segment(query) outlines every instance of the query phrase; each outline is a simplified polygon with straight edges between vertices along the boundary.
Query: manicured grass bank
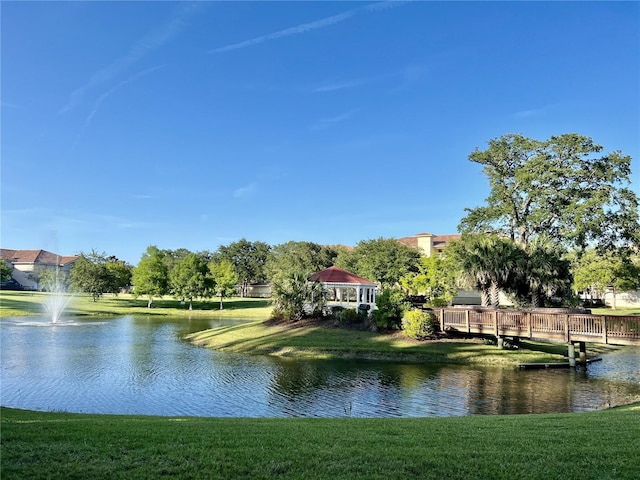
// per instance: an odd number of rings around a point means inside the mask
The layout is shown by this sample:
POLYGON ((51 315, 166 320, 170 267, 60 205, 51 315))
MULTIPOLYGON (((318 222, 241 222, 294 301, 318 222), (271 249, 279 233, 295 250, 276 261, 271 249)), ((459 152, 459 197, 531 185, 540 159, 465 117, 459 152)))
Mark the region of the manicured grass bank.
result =
MULTIPOLYGON (((196 301, 193 305, 193 310, 189 311, 187 305, 181 305, 179 300, 169 297, 155 299, 152 308, 147 308, 147 300, 143 297, 136 298, 129 294, 121 294, 117 296, 110 294, 106 294, 95 303, 89 295, 74 295, 65 312, 65 316, 110 316, 131 315, 213 317, 268 318, 272 309, 268 300, 263 299, 233 298, 225 299, 223 311, 219 309, 219 301, 213 299, 206 302, 196 301)), ((26 292, 0 291, 0 316, 5 317, 28 316, 43 315, 43 304, 49 294, 42 292, 26 292)))
POLYGON ((122 479, 322 479, 524 479, 567 480, 638 479, 640 475, 640 403, 612 410, 573 414, 402 419, 262 419, 178 418, 41 413, 8 409, 1 409, 1 479, 74 479, 97 478, 122 479))
POLYGON ((526 362, 554 362, 563 361, 562 353, 567 347, 536 344, 532 342, 523 342, 523 348, 516 350, 502 350, 481 340, 437 341, 418 342, 405 337, 400 333, 386 334, 337 328, 314 326, 295 327, 290 324, 282 325, 266 325, 262 320, 239 325, 217 328, 192 334, 187 337, 194 344, 223 351, 250 354, 266 354, 286 356, 298 356, 322 358, 353 358, 383 360, 412 361, 426 363, 444 363, 502 365, 513 365, 526 362), (539 346, 546 351, 535 351, 539 346))

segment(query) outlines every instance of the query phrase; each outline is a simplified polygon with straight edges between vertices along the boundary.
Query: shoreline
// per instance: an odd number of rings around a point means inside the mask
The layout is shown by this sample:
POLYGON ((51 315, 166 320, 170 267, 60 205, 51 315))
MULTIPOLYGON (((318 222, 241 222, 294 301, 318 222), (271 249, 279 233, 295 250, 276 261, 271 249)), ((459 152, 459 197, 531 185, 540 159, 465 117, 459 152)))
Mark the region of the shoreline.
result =
POLYGON ((296 324, 258 320, 228 327, 219 327, 189 334, 184 339, 199 347, 225 352, 253 355, 268 355, 289 358, 361 360, 413 363, 444 364, 510 368, 516 368, 522 363, 552 363, 565 361, 566 357, 560 353, 566 346, 527 341, 521 342, 521 349, 502 350, 487 340, 443 337, 433 340, 417 341, 404 336, 400 331, 388 333, 371 332, 367 330, 332 326, 330 322, 307 321, 296 324))

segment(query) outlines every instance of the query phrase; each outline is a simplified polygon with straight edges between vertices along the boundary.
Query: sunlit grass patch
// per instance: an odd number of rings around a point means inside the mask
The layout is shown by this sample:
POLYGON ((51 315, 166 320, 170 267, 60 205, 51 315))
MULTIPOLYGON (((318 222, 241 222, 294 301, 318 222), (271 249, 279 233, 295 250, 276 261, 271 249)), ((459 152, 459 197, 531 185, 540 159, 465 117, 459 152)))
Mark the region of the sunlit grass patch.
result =
POLYGON ((592 314, 603 315, 618 315, 622 316, 631 315, 640 315, 640 307, 619 307, 615 309, 611 308, 591 308, 592 314))
POLYGON ((555 362, 563 360, 563 355, 526 349, 514 350, 502 350, 494 345, 489 345, 480 340, 438 341, 427 341, 419 342, 394 333, 388 334, 366 331, 327 327, 299 327, 288 325, 267 325, 261 321, 253 321, 245 324, 216 328, 188 335, 187 339, 197 345, 223 351, 248 354, 262 354, 311 357, 320 358, 352 358, 405 361, 405 362, 478 364, 514 366, 524 362, 555 362))
MULTIPOLYGON (((223 318, 234 317, 265 319, 270 316, 272 308, 268 300, 264 299, 244 298, 235 297, 226 299, 223 303, 224 307, 221 311, 218 300, 200 301, 193 301, 193 310, 188 310, 188 305, 182 305, 179 299, 167 297, 155 299, 151 308, 147 308, 147 299, 142 297, 137 298, 130 294, 106 294, 95 302, 89 295, 75 294, 65 311, 64 316, 108 316, 131 315, 160 316, 182 316, 223 318)), ((26 292, 0 291, 0 317, 36 316, 44 314, 43 305, 49 294, 45 292, 26 292)))

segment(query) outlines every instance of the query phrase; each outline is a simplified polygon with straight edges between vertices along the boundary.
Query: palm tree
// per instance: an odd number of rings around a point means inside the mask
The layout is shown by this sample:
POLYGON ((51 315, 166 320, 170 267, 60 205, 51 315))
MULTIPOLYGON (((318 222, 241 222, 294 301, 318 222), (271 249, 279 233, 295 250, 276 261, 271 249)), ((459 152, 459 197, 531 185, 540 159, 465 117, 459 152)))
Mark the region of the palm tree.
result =
POLYGON ((518 273, 521 281, 525 288, 524 295, 531 300, 531 306, 535 308, 544 305, 544 300, 549 298, 559 293, 563 293, 569 290, 571 285, 570 262, 562 257, 560 247, 544 237, 538 237, 528 244, 524 260, 518 273))
POLYGON ((318 281, 312 282, 303 274, 299 272, 294 272, 281 280, 273 282, 273 287, 272 294, 274 306, 274 312, 278 315, 288 320, 297 321, 304 317, 305 313, 317 313, 321 312, 325 304, 326 296, 322 284, 318 281))
POLYGON ((467 236, 463 236, 461 240, 450 243, 447 253, 451 253, 459 271, 459 278, 463 286, 479 289, 481 297, 481 306, 490 306, 490 295, 489 290, 491 281, 483 260, 484 256, 481 252, 480 244, 475 237, 467 236))
POLYGON ((499 306, 499 297, 500 291, 512 291, 515 284, 519 276, 520 270, 525 254, 521 247, 511 240, 499 237, 488 237, 487 254, 487 259, 492 279, 491 292, 491 304, 494 308, 499 306))
POLYGON ((506 288, 512 283, 516 276, 516 268, 519 262, 520 250, 512 241, 492 235, 465 235, 460 241, 454 242, 452 250, 457 259, 458 266, 464 283, 480 291, 483 306, 499 307, 499 294, 501 290, 506 288))

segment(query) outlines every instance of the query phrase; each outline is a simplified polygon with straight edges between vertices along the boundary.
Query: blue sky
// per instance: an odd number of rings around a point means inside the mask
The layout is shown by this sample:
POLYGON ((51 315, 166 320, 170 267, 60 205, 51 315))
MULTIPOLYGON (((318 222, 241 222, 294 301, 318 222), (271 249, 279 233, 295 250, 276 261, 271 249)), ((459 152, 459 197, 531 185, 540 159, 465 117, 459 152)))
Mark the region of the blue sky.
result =
POLYGON ((276 244, 292 240, 351 245, 377 237, 400 237, 427 231, 437 234, 455 233, 466 208, 482 204, 490 189, 478 166, 466 159, 474 149, 503 134, 518 133, 541 139, 571 131, 590 136, 607 151, 620 150, 633 157, 633 188, 638 192, 640 147, 640 2, 178 2, 2 2, 1 119, 1 247, 16 249, 44 249, 67 255, 95 249, 136 264, 147 246, 209 250, 242 238, 276 244))

